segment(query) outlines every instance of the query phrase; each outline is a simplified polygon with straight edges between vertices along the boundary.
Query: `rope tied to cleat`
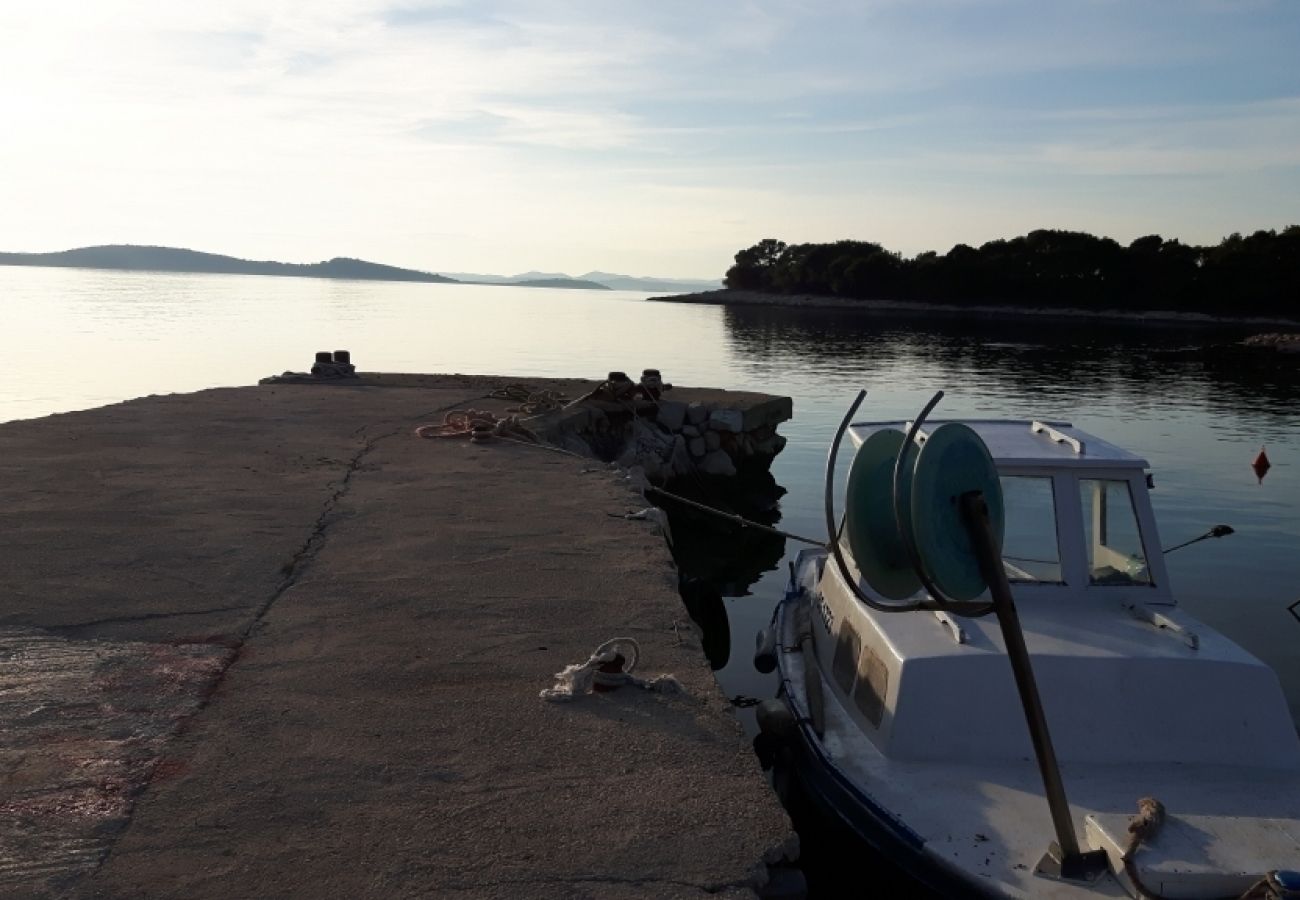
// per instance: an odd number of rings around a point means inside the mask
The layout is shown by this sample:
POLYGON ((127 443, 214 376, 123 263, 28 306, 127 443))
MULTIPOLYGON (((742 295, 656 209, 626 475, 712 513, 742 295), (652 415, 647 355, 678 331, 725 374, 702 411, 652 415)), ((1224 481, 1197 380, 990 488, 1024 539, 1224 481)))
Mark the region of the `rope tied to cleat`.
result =
POLYGON ((555 674, 556 681, 553 687, 541 691, 539 695, 542 699, 558 702, 567 702, 593 692, 607 692, 626 685, 664 694, 678 694, 686 692, 679 681, 670 673, 643 680, 632 674, 640 659, 640 647, 635 639, 624 637, 617 637, 602 643, 584 663, 572 664, 555 674))

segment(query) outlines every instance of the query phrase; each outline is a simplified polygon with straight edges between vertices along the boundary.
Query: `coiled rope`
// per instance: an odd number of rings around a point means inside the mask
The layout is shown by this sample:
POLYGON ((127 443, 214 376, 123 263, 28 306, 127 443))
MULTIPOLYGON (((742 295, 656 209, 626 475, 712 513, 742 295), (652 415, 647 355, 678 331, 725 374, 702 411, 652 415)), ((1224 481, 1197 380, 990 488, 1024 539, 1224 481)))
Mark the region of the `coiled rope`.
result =
POLYGON ((543 699, 558 702, 570 701, 596 690, 605 692, 627 684, 660 693, 683 693, 684 689, 678 680, 669 673, 649 679, 640 679, 632 674, 640 658, 639 644, 633 638, 619 637, 602 643, 584 663, 572 664, 555 674, 556 684, 551 688, 542 690, 539 695, 543 699))
POLYGON ((517 405, 506 410, 510 415, 502 417, 490 411, 471 408, 453 410, 445 414, 442 423, 420 425, 414 431, 415 435, 424 438, 453 438, 470 437, 473 442, 483 442, 495 437, 522 443, 542 444, 537 434, 522 424, 522 418, 538 415, 561 408, 566 395, 553 390, 535 390, 523 384, 511 384, 491 391, 486 397, 514 401, 517 405))
POLYGON ((521 423, 518 416, 499 417, 492 412, 470 408, 447 412, 442 423, 421 425, 414 430, 415 435, 422 438, 455 438, 468 437, 476 443, 499 437, 532 443, 539 443, 537 435, 521 423))
MULTIPOLYGON (((1141 845, 1154 837, 1166 820, 1166 811, 1162 802, 1152 797, 1143 797, 1138 802, 1138 814, 1132 818, 1128 827, 1129 839, 1121 859, 1124 870, 1142 900, 1175 900, 1155 890, 1144 883, 1134 858, 1141 845)), ((1300 894, 1286 883, 1286 876, 1294 877, 1292 873, 1285 873, 1275 870, 1267 873, 1240 895, 1220 898, 1218 900, 1292 900, 1300 894)))
POLYGON ((508 409, 507 412, 535 415, 561 408, 567 396, 560 392, 547 389, 536 391, 526 385, 512 384, 495 389, 488 394, 488 398, 514 401, 518 405, 508 409))

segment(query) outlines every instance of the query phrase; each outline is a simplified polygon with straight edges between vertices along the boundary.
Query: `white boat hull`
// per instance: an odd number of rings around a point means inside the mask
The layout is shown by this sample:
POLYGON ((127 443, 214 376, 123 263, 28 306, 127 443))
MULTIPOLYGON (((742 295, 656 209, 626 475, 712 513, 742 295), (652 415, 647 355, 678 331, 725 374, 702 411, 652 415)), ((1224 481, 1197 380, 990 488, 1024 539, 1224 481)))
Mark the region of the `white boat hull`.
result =
POLYGON ((797 777, 815 802, 919 882, 949 896, 1066 898, 1135 896, 1119 860, 1123 830, 1140 797, 1157 796, 1169 810, 1170 824, 1137 856, 1147 886, 1175 898, 1217 898, 1240 895, 1266 871, 1300 864, 1300 772, 1288 767, 1242 767, 1214 764, 1065 762, 1062 767, 1077 832, 1086 849, 1105 849, 1112 868, 1091 883, 1056 881, 1035 872, 1054 835, 1039 773, 1032 755, 1000 760, 890 759, 865 734, 860 709, 853 708, 826 673, 831 658, 818 595, 821 567, 818 551, 804 551, 786 598, 776 609, 777 657, 783 695, 795 717, 793 756, 797 777), (810 608, 822 646, 810 662, 801 651, 796 613, 801 605, 810 608), (809 678, 821 681, 824 710, 815 718, 808 698, 809 678), (1199 845, 1188 836, 1200 834, 1199 845))

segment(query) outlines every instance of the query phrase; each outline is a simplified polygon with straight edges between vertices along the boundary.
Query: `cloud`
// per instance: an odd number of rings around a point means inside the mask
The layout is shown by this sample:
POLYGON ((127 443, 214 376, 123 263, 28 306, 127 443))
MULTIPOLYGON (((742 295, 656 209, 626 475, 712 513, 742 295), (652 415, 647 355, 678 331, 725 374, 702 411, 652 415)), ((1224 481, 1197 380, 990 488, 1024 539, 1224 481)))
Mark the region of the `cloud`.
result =
POLYGON ((725 245, 789 221, 826 235, 867 224, 920 241, 917 209, 940 209, 944 188, 983 206, 944 214, 945 221, 976 221, 995 189, 1010 195, 1016 178, 1034 178, 1046 212, 1074 189, 1069 179, 1184 177, 1231 190, 1231 181, 1295 167, 1300 80, 1290 59, 1300 35, 1300 16, 1283 4, 1072 2, 1044 5, 1023 0, 825 0, 611 4, 594 0, 316 0, 233 0, 204 4, 128 0, 1 2, 0 54, 7 75, 0 83, 0 202, 29 214, 0 225, 0 249, 55 248, 81 240, 228 241, 213 248, 314 260, 322 255, 400 252, 409 264, 488 270, 511 247, 597 253, 603 242, 617 258, 523 259, 496 268, 606 268, 642 249, 626 268, 666 271, 649 254, 669 254, 697 273, 725 245), (464 258, 420 258, 430 232, 441 234, 439 253, 464 252, 464 258), (982 195, 963 182, 987 181, 982 195))
POLYGON ((916 161, 925 168, 973 173, 1029 173, 1068 176, 1170 177, 1199 176, 1220 179, 1236 174, 1300 169, 1300 96, 1230 105, 1060 110, 1018 118, 1021 124, 1036 119, 1051 123, 1051 128, 1035 128, 1032 124, 1017 131, 1015 140, 956 151, 933 151, 916 161))

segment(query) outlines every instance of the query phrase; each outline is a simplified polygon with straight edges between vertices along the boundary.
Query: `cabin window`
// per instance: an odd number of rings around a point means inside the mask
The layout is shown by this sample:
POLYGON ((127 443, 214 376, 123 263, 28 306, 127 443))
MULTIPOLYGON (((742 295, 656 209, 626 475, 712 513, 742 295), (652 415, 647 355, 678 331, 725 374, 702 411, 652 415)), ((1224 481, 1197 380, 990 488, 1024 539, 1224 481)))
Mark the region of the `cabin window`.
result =
POLYGON ((851 692, 856 671, 861 644, 860 638, 849 623, 842 621, 839 629, 834 657, 832 663, 832 676, 846 696, 851 692))
POLYGON ((1003 559, 1008 578, 1012 582, 1059 583, 1063 581, 1057 529, 1056 507, 1051 477, 1001 476, 1006 525, 1003 542, 1003 559))
POLYGON ((1110 479, 1081 479, 1079 483, 1084 514, 1087 555, 1091 583, 1098 585, 1150 585, 1151 581, 1130 486, 1126 480, 1110 479))
POLYGON ((859 710, 872 725, 878 727, 882 721, 888 681, 888 669, 885 663, 875 651, 868 647, 862 655, 858 672, 857 687, 854 699, 859 710))

